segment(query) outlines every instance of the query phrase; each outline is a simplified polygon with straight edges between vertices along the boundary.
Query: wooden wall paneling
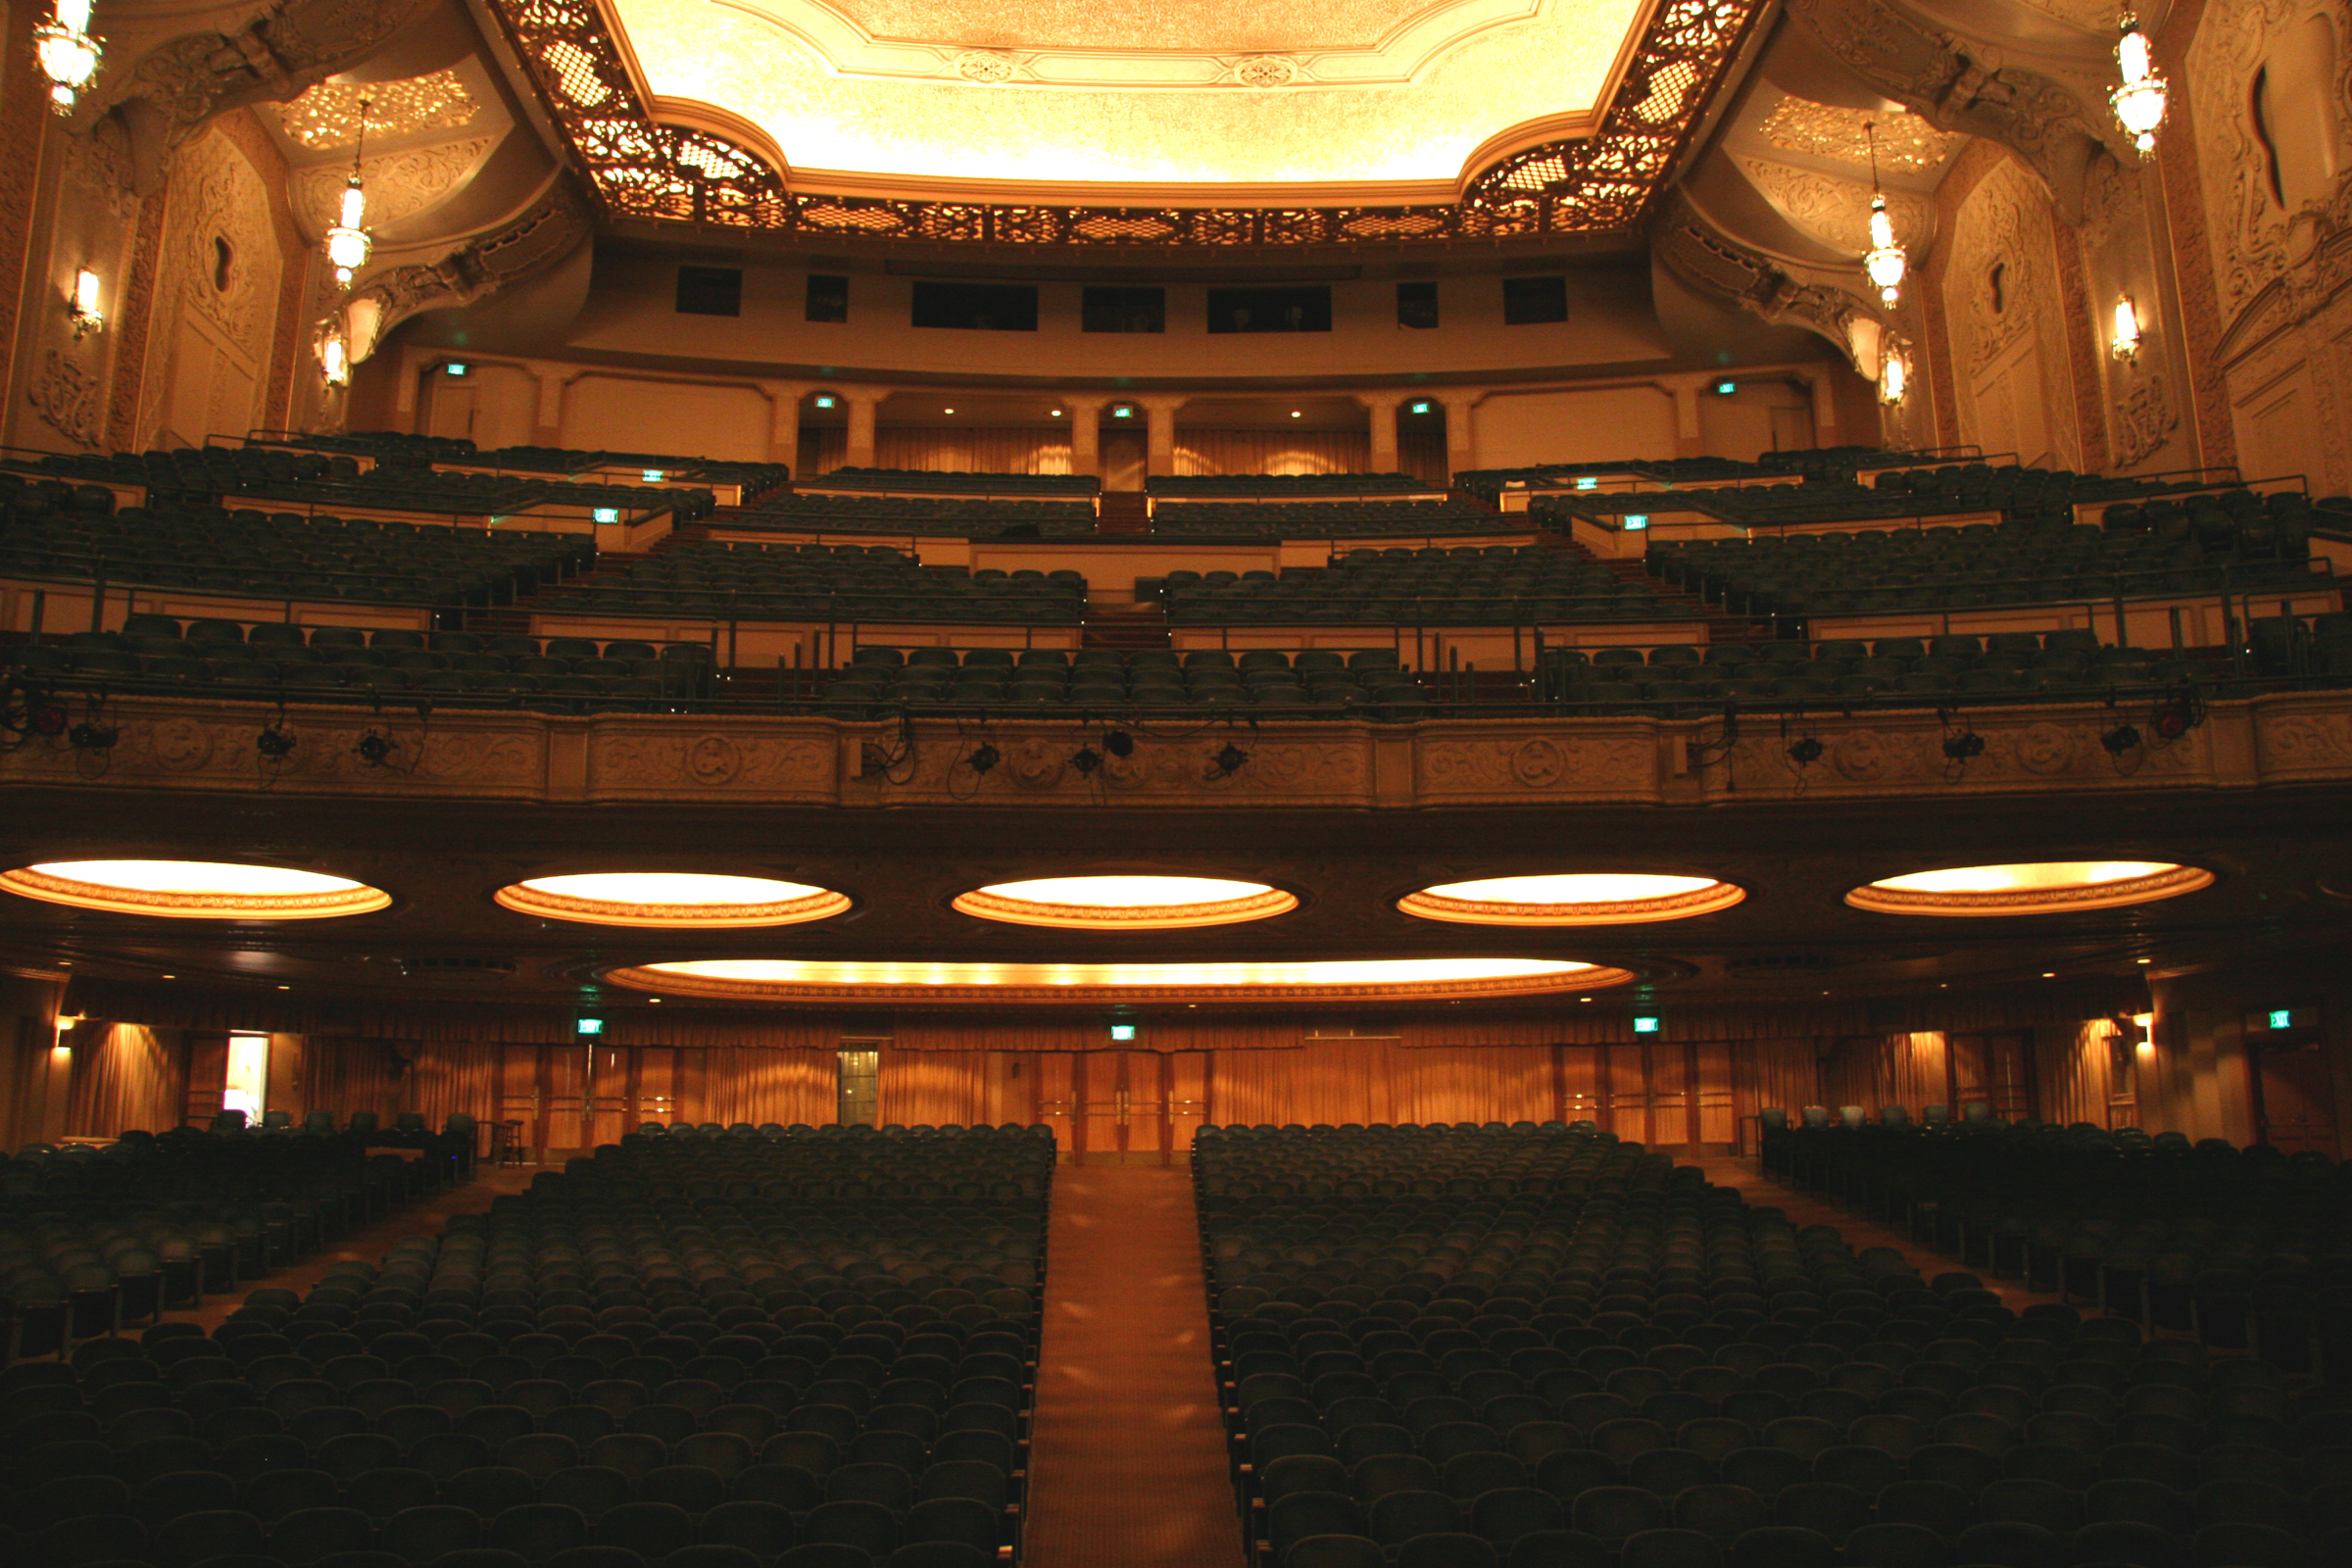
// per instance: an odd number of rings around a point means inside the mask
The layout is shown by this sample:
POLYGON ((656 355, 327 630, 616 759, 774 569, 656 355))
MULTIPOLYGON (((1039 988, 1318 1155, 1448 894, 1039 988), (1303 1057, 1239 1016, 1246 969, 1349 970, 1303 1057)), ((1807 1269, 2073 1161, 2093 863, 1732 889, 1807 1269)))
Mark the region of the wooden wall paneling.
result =
POLYGON ((518 1145, 524 1149, 539 1150, 547 1147, 540 1060, 547 1047, 528 1045, 507 1047, 503 1054, 499 1086, 499 1120, 515 1123, 518 1145))
POLYGON ((540 1065, 543 1100, 542 1117, 545 1130, 544 1149, 571 1151, 591 1147, 587 1136, 592 1122, 588 1114, 590 1052, 585 1046, 571 1045, 543 1047, 540 1065))
POLYGON ((633 1053, 621 1048, 599 1045, 586 1049, 584 1106, 586 1110, 585 1147, 593 1148, 615 1143, 636 1124, 629 1117, 634 1104, 630 1091, 633 1053))
POLYGON ((1169 1067, 1168 1055, 1154 1051, 1119 1052, 1122 1060, 1122 1152, 1130 1156, 1149 1155, 1149 1162, 1167 1165, 1171 1152, 1169 1067))
POLYGON ((1686 1148, 1691 1141, 1690 1076, 1687 1050, 1682 1043, 1653 1040, 1642 1049, 1648 1102, 1650 1136, 1648 1142, 1659 1148, 1686 1148))
POLYGON ((1692 1103, 1693 1135, 1697 1143, 1711 1150, 1730 1150, 1739 1142, 1738 1109, 1740 1090, 1731 1042, 1693 1042, 1690 1046, 1692 1083, 1697 1087, 1692 1103))
POLYGON ((1964 1105, 1975 1101, 1990 1104, 1993 1114, 2007 1121, 2034 1113, 2035 1097, 2031 1066, 2031 1032, 1994 1032, 1953 1035, 1947 1038, 1955 1099, 1951 1109, 1958 1118, 1964 1105))

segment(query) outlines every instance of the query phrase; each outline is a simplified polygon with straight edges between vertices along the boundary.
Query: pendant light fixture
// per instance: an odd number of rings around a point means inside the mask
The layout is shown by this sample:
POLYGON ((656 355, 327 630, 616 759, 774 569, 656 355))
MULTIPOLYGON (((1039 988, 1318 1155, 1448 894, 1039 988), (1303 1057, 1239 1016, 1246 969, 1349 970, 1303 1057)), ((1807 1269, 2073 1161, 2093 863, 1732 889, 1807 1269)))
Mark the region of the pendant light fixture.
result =
POLYGON ((364 226, 366 201, 362 172, 362 158, 370 100, 362 99, 359 105, 360 122, 351 174, 341 195, 338 222, 326 231, 324 246, 328 261, 334 266, 337 283, 348 288, 358 269, 365 265, 372 250, 372 239, 364 226))
POLYGON ((2166 116, 2170 87, 2165 77, 2153 71, 2152 46, 2132 11, 2125 10, 2119 18, 2120 37, 2115 51, 2123 80, 2109 95, 2112 108, 2124 128, 2132 135, 2134 145, 2142 154, 2153 150, 2157 131, 2166 116))
POLYGON ((1884 305, 1893 307, 1899 296, 1899 287, 1906 273, 1907 260, 1905 251, 1895 240, 1891 220, 1881 186, 1875 151, 1875 125, 1874 122, 1865 125, 1869 145, 1873 191, 1869 221, 1870 248, 1864 256, 1865 270, 1872 282, 1879 287, 1884 305))
POLYGON ((36 58, 41 71, 50 83, 51 109, 60 116, 72 114, 79 91, 93 79, 104 58, 100 41, 89 33, 93 0, 56 0, 52 17, 33 28, 36 58))

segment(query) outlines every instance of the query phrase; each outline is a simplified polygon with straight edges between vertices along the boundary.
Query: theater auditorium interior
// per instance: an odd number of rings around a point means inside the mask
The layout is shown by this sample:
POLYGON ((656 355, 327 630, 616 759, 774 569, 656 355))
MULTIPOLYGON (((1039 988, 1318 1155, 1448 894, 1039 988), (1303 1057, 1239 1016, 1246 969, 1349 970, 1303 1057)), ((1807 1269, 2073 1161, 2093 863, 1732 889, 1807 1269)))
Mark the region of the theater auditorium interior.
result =
POLYGON ((2335 0, 10 0, 0 58, 0 1562, 23 1568, 2313 1568, 2352 1563, 2352 9, 2335 0))

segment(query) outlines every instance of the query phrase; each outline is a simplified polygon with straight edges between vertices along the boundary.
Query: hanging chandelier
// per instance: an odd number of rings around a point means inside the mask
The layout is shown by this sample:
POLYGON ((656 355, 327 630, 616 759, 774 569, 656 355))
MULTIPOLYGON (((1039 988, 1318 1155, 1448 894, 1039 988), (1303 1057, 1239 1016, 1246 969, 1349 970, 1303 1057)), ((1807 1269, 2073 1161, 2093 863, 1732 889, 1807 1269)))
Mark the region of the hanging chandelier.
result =
POLYGON ((367 262, 372 250, 372 239, 364 226, 366 199, 363 183, 362 161, 369 100, 364 99, 359 103, 360 121, 351 174, 341 195, 338 221, 326 231, 324 243, 325 254, 335 270, 337 284, 348 287, 357 270, 367 262))
POLYGON ((1873 190, 1869 221, 1870 248, 1863 258, 1866 274, 1880 290, 1883 303, 1890 308, 1896 303, 1907 267, 1906 252, 1896 241, 1880 181, 1875 152, 1875 123, 1866 123, 1865 129, 1869 144, 1873 190))
POLYGON ((2120 36, 2115 50, 2123 82, 2109 93, 2110 102, 2120 123, 2132 135, 2134 147, 2143 153, 2153 150, 2156 133, 2166 116, 2170 87, 2165 77, 2153 71, 2151 42, 2139 28, 2135 14, 2126 9, 2119 18, 2120 36))
POLYGON ((50 84, 51 107, 59 116, 72 114, 79 91, 93 79, 104 57, 100 41, 89 34, 93 0, 56 0, 52 18, 33 28, 37 63, 50 84))

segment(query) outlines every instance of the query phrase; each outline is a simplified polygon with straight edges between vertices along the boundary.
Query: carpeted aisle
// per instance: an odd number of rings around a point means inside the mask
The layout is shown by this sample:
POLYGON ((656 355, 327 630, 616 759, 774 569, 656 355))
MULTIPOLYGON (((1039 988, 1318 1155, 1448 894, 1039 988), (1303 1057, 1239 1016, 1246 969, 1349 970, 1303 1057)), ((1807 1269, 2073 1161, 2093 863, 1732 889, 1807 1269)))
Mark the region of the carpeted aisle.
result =
POLYGON ((1236 1568, 1243 1553, 1213 1377, 1189 1171, 1147 1167, 1066 1167, 1055 1173, 1044 1321, 1031 1446, 1025 1560, 1031 1568, 1236 1568))

